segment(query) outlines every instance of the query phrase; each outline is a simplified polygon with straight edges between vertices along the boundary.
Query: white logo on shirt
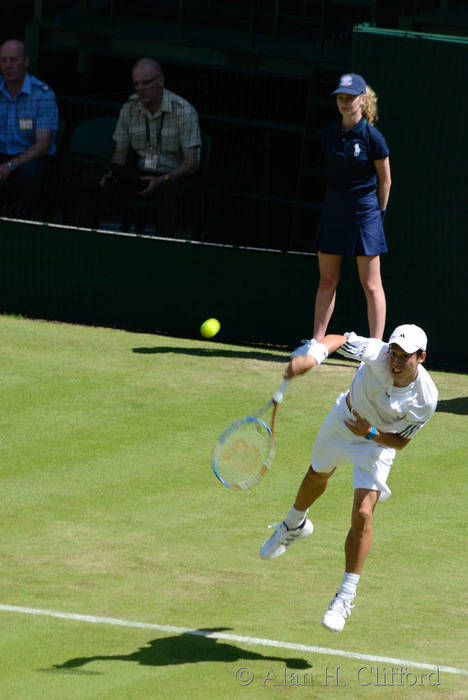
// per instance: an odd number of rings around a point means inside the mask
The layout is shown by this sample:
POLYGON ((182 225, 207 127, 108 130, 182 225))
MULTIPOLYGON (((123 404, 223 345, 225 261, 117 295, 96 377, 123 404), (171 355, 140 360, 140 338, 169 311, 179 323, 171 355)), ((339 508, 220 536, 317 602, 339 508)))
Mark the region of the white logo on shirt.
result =
POLYGON ((358 157, 361 151, 359 144, 360 143, 355 143, 354 146, 354 154, 353 152, 354 157, 358 157))

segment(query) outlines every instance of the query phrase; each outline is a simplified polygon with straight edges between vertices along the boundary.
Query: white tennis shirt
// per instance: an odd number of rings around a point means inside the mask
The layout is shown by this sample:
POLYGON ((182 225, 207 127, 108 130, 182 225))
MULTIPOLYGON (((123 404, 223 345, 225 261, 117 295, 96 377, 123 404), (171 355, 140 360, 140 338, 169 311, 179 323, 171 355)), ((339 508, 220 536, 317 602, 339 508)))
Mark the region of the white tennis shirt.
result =
POLYGON ((422 365, 418 365, 418 375, 412 383, 404 387, 394 386, 389 364, 389 345, 380 340, 361 337, 354 333, 344 333, 348 340, 337 352, 348 358, 362 360, 350 386, 350 401, 354 409, 380 431, 396 433, 409 440, 433 416, 437 405, 438 391, 429 374, 422 365))

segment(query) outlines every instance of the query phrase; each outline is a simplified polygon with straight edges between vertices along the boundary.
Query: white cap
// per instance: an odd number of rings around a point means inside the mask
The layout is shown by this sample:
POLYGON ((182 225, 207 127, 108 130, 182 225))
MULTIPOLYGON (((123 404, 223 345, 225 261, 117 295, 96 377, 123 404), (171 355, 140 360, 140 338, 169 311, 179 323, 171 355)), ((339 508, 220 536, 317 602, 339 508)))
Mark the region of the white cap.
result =
POLYGON ((394 343, 407 353, 411 354, 419 350, 425 351, 427 347, 427 337, 424 331, 419 327, 413 324, 405 324, 397 327, 390 336, 388 343, 390 344, 394 343))

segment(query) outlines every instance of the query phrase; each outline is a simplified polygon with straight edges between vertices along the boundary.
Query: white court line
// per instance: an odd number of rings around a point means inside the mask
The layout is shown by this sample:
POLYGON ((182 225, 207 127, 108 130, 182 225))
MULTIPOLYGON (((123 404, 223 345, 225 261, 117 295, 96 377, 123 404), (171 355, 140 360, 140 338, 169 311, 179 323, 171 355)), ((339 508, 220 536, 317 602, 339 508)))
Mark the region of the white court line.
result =
POLYGON ((152 630, 157 631, 206 637, 255 645, 273 647, 333 656, 337 656, 367 661, 380 662, 400 666, 416 668, 434 671, 438 669, 442 672, 468 676, 468 670, 437 664, 422 663, 403 659, 358 653, 336 649, 285 642, 267 639, 241 636, 219 632, 210 632, 179 627, 149 623, 130 621, 115 618, 101 617, 72 613, 0 604, 0 611, 50 617, 91 623, 152 630))

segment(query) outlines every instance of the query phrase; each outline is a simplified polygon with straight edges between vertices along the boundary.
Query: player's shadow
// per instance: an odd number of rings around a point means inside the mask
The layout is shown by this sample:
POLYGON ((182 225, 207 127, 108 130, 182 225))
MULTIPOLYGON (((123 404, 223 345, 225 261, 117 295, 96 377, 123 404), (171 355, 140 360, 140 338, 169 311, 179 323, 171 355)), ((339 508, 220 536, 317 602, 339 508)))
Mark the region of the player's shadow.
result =
POLYGON ((136 347, 132 349, 132 353, 143 354, 179 354, 190 355, 200 357, 220 357, 231 358, 250 359, 273 362, 278 362, 287 363, 289 355, 285 349, 284 354, 274 354, 270 352, 263 352, 260 350, 238 349, 240 350, 230 350, 218 348, 214 344, 212 348, 182 348, 165 346, 147 347, 136 347))
POLYGON ((225 662, 248 661, 280 661, 290 668, 303 669, 309 668, 310 664, 305 659, 267 656, 254 652, 244 650, 230 643, 219 641, 212 636, 229 628, 221 627, 195 630, 178 635, 151 640, 147 645, 130 654, 114 655, 99 655, 73 658, 61 664, 54 665, 52 670, 73 670, 84 666, 94 661, 124 661, 137 663, 143 666, 163 666, 204 662, 225 662))
POLYGON ((461 415, 468 415, 468 397, 457 397, 452 399, 442 400, 438 401, 437 410, 439 412, 444 412, 456 414, 461 415))

